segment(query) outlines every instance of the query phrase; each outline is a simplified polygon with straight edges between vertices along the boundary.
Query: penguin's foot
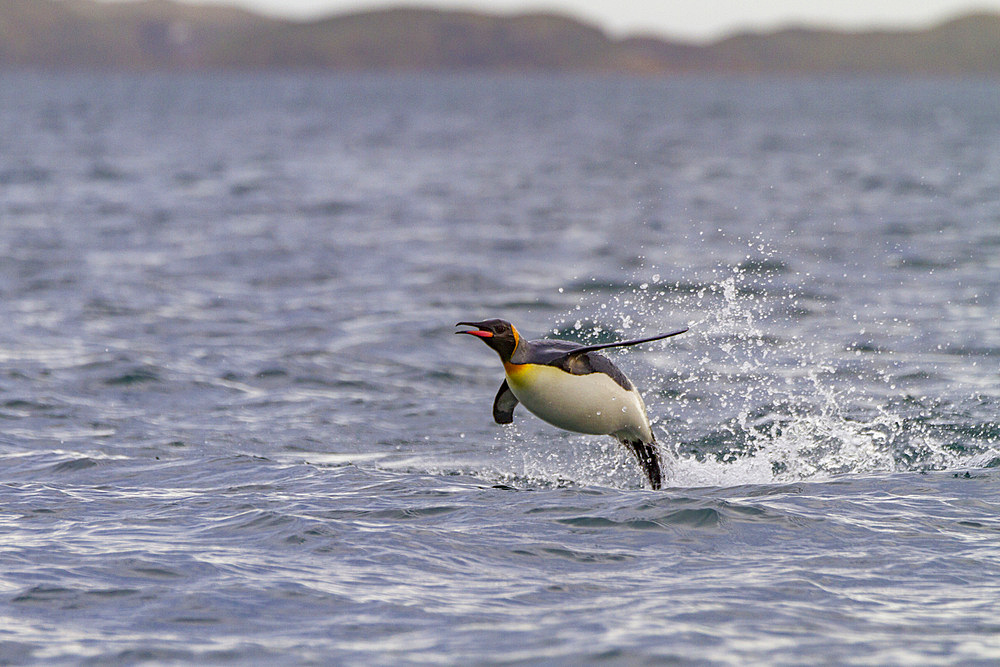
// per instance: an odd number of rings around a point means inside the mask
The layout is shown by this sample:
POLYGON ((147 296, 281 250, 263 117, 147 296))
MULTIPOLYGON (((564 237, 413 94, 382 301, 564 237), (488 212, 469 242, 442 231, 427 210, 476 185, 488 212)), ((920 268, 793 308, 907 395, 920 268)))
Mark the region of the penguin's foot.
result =
POLYGON ((662 476, 660 459, 658 451, 655 444, 636 441, 622 440, 621 442, 631 451, 638 461, 644 472, 653 490, 660 490, 662 483, 662 476))

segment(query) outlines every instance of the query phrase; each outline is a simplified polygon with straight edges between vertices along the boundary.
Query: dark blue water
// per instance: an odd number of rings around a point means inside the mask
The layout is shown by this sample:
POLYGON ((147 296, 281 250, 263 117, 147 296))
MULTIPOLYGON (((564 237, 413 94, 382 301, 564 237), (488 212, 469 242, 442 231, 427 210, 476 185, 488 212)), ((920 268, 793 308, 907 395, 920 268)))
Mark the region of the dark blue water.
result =
POLYGON ((321 77, 317 76, 54 76, 7 73, 0 83, 0 664, 267 663, 994 663, 1000 659, 1000 91, 996 81, 321 77), (495 355, 476 340, 451 335, 457 320, 509 318, 527 335, 604 341, 691 326, 686 336, 611 354, 644 394, 667 464, 665 491, 645 491, 637 468, 611 439, 562 433, 523 412, 511 428, 493 425, 489 406, 502 376, 495 355))

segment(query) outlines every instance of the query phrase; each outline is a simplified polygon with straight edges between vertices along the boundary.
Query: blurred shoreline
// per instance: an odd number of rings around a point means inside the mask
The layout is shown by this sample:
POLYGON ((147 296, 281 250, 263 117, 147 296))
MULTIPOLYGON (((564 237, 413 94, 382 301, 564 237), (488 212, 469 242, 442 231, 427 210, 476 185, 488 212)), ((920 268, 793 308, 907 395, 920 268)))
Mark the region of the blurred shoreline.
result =
POLYGON ((222 69, 424 72, 444 71, 620 73, 658 76, 692 74, 819 74, 1000 75, 1000 14, 980 13, 965 15, 922 30, 841 31, 797 26, 768 32, 745 32, 703 44, 646 36, 613 38, 596 26, 566 16, 548 13, 508 15, 429 9, 390 9, 338 15, 305 22, 276 19, 231 7, 189 5, 169 0, 101 4, 92 0, 13 0, 0 4, 0 69, 187 71, 222 69))

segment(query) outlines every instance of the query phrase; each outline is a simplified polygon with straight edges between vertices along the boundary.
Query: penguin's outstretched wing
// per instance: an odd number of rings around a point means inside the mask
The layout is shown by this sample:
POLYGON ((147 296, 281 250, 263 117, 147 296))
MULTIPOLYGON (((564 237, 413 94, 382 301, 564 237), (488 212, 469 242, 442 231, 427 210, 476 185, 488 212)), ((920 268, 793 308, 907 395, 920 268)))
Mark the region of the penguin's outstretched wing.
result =
POLYGON ((571 356, 613 347, 619 347, 630 346, 659 340, 679 335, 688 331, 688 327, 676 331, 645 338, 624 341, 583 346, 567 351, 564 356, 571 356))
POLYGON ((513 412, 518 403, 518 400, 510 389, 505 379, 497 392, 493 405, 493 417, 496 423, 501 424, 510 424, 513 420, 513 412))
POLYGON ((629 391, 633 388, 630 382, 626 377, 610 360, 599 354, 588 354, 605 348, 629 346, 664 339, 684 333, 689 329, 686 328, 669 333, 640 339, 576 347, 562 352, 545 362, 549 365, 556 366, 569 373, 577 375, 583 375, 595 372, 602 372, 608 375, 624 388, 629 391))

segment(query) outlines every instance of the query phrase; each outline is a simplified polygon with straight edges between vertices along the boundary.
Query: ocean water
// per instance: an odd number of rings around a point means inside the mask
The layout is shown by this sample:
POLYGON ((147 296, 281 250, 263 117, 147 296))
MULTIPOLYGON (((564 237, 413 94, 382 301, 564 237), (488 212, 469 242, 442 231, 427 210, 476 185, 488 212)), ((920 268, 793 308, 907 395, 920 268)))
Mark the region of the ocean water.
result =
POLYGON ((1000 655, 1000 90, 995 80, 835 79, 669 79, 271 75, 63 75, 4 73, 0 89, 0 664, 266 663, 271 664, 808 664, 996 664, 1000 655), (611 439, 563 433, 520 411, 509 428, 493 424, 489 408, 503 374, 494 353, 473 338, 453 336, 455 321, 505 317, 528 336, 607 341, 690 326, 689 334, 609 354, 643 392, 667 466, 664 491, 645 490, 637 467, 611 439))

